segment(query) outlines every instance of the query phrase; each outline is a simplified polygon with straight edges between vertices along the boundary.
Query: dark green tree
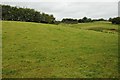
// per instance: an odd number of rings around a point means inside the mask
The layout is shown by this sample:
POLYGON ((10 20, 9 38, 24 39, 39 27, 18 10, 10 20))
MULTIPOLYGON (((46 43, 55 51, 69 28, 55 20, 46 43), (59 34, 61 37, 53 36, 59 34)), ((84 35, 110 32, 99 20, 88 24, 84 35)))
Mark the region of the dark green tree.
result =
POLYGON ((113 24, 120 24, 120 17, 116 17, 111 20, 113 24))
POLYGON ((52 24, 51 23, 53 24, 55 21, 55 19, 53 15, 51 15, 43 13, 41 14, 40 12, 36 11, 33 9, 28 8, 24 8, 12 7, 8 5, 1 5, 2 7, 2 20, 10 20, 19 21, 34 22, 48 23, 52 24))

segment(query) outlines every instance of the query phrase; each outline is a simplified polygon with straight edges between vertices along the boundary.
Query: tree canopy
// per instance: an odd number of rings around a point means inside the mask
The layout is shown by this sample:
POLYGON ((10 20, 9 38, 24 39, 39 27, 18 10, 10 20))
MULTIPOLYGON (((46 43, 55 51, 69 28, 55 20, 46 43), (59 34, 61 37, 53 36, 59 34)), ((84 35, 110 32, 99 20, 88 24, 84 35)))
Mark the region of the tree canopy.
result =
POLYGON ((19 21, 34 22, 49 23, 54 23, 55 21, 55 19, 53 15, 45 14, 46 13, 41 13, 37 11, 33 10, 35 9, 24 8, 12 7, 8 5, 2 5, 2 20, 10 20, 19 21))
POLYGON ((116 17, 114 18, 110 18, 109 21, 110 21, 114 24, 120 24, 120 17, 116 17))
POLYGON ((73 24, 78 23, 78 20, 76 19, 69 18, 66 18, 62 19, 62 22, 65 23, 69 23, 73 24))

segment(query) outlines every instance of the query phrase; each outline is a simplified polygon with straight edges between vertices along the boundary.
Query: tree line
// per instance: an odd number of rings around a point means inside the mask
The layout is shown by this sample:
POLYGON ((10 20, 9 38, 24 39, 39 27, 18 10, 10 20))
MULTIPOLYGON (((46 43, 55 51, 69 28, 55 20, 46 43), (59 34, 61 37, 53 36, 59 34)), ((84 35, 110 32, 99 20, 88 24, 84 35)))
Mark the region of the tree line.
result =
POLYGON ((81 18, 83 19, 80 19, 76 20, 78 19, 66 18, 62 19, 62 22, 65 23, 73 24, 80 23, 86 23, 98 21, 108 21, 113 23, 111 24, 120 24, 120 17, 110 18, 108 19, 110 20, 102 19, 104 18, 98 19, 93 19, 85 17, 81 18))
POLYGON ((1 5, 2 7, 2 20, 6 20, 19 21, 33 22, 48 23, 54 23, 55 21, 55 19, 53 15, 45 14, 46 13, 41 13, 37 11, 33 10, 35 9, 24 8, 12 7, 8 5, 1 5))
POLYGON ((62 19, 63 24, 64 23, 68 23, 72 24, 77 23, 85 23, 97 21, 108 21, 102 18, 100 19, 93 19, 85 17, 81 18, 83 19, 78 19, 66 18, 62 19))
POLYGON ((64 18, 60 21, 56 21, 54 16, 52 15, 47 14, 42 12, 42 13, 37 11, 33 9, 27 8, 13 7, 8 5, 0 5, 1 6, 2 6, 2 20, 6 20, 17 21, 21 21, 32 22, 45 23, 54 24, 65 23, 70 24, 85 23, 97 21, 109 21, 113 23, 114 24, 120 24, 120 17, 110 18, 108 19, 110 20, 106 20, 102 18, 100 19, 93 19, 85 17, 84 17, 81 19, 66 18, 64 18))

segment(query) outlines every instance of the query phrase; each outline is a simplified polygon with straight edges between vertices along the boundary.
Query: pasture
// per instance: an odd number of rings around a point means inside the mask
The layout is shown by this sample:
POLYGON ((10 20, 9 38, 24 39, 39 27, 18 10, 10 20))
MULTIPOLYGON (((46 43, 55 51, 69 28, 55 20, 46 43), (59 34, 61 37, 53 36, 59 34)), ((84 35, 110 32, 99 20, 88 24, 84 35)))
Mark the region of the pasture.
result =
POLYGON ((119 74, 118 73, 118 34, 119 30, 118 29, 118 25, 114 25, 108 22, 95 22, 91 23, 71 24, 61 24, 57 25, 49 24, 36 23, 28 22, 6 21, 2 21, 2 64, 3 68, 2 73, 3 78, 117 78, 119 74))

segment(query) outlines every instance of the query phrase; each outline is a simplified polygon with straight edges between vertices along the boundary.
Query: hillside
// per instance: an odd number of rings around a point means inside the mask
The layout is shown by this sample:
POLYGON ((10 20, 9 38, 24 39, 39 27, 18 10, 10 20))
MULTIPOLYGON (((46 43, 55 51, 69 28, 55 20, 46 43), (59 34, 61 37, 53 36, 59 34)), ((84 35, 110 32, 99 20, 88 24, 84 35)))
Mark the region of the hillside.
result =
POLYGON ((7 77, 7 78, 11 77, 22 78, 20 77, 26 78, 45 77, 49 78, 54 77, 60 78, 64 77, 68 78, 79 78, 77 77, 84 78, 109 78, 118 77, 118 46, 118 26, 107 22, 81 23, 83 24, 65 24, 55 25, 49 24, 35 23, 27 22, 7 21, 3 21, 2 24, 2 42, 3 68, 3 78, 7 77))

